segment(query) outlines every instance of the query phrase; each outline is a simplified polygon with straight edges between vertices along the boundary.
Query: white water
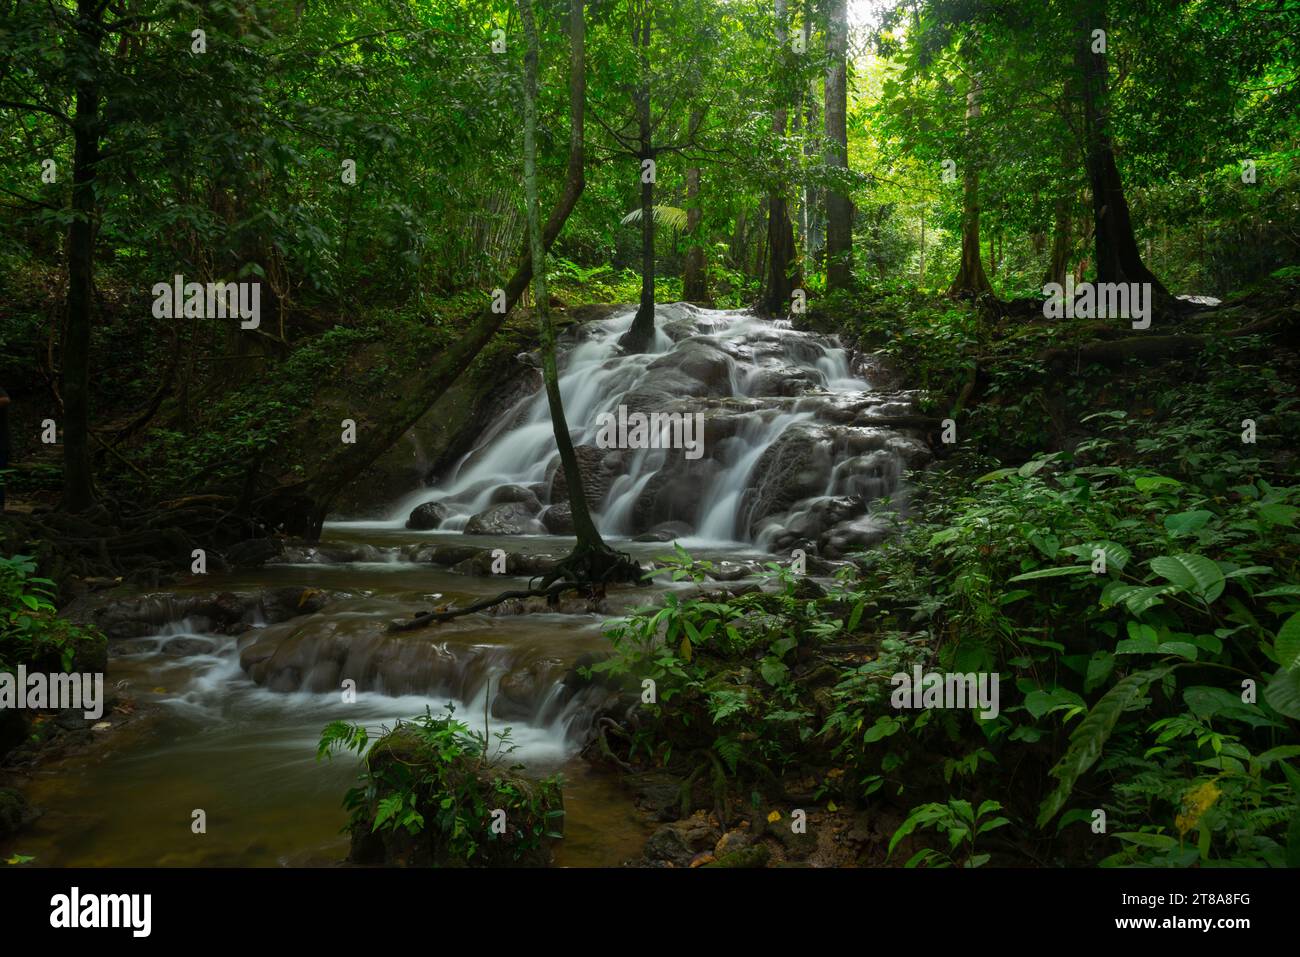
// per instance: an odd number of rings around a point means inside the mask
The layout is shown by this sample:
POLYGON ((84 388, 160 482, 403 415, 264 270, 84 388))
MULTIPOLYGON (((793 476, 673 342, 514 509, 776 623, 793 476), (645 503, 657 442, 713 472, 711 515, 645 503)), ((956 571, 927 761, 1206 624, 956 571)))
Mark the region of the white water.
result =
MULTIPOLYGON (((638 449, 630 452, 599 501, 593 501, 595 521, 603 536, 617 541, 647 530, 647 521, 636 522, 638 505, 655 475, 686 476, 692 501, 673 506, 673 518, 691 529, 675 536, 684 545, 768 544, 774 535, 751 528, 755 471, 764 453, 791 428, 827 425, 823 413, 850 403, 864 403, 879 395, 868 381, 853 372, 847 352, 832 338, 794 330, 788 321, 762 319, 746 311, 718 311, 677 304, 659 307, 655 345, 645 354, 625 355, 617 342, 633 321, 631 306, 605 320, 587 324, 578 343, 561 344, 559 383, 574 446, 595 446, 602 413, 615 413, 628 396, 648 390, 663 397, 663 409, 640 404, 640 411, 703 413, 707 423, 742 416, 743 422, 726 426, 734 438, 725 456, 705 446, 706 468, 691 469, 681 449, 638 449), (664 368, 651 365, 664 359, 670 377, 692 348, 716 361, 719 351, 726 355, 726 380, 707 382, 700 396, 662 395, 664 368)), ((420 487, 393 504, 385 520, 337 525, 401 528, 416 505, 437 500, 451 512, 439 531, 463 531, 473 516, 489 508, 494 491, 506 484, 532 489, 545 507, 557 456, 545 392, 540 387, 495 420, 472 449, 430 487, 420 487)), ((873 476, 880 472, 880 462, 851 457, 837 462, 821 496, 814 495, 789 510, 794 516, 828 495, 858 495, 863 513, 873 497, 890 493, 902 468, 886 468, 890 481, 870 483, 854 473, 860 466, 873 476)), ((812 432, 821 449, 834 452, 824 432, 812 432)), ((586 477, 589 497, 594 499, 590 475, 586 477)))

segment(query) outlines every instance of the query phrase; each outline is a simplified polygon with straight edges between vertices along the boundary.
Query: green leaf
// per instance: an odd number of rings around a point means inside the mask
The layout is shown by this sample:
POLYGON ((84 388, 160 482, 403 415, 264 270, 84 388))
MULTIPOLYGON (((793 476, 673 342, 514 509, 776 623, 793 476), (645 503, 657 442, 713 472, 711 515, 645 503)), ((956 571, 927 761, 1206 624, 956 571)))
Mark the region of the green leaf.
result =
POLYGON ((1265 700, 1282 715, 1294 719, 1300 720, 1300 669, 1294 670, 1281 670, 1276 673, 1265 687, 1264 694, 1265 700))
POLYGON ((1067 752, 1049 773, 1060 782, 1054 792, 1042 802, 1037 825, 1042 828, 1058 813, 1068 799, 1078 778, 1090 768, 1101 755, 1104 745, 1120 716, 1142 698, 1147 687, 1173 670, 1173 666, 1163 666, 1131 674, 1117 682, 1093 707, 1072 732, 1067 752))
POLYGON ((1257 510, 1261 518, 1270 524, 1284 526, 1294 526, 1296 517, 1300 514, 1300 508, 1280 503, 1258 504, 1257 510))
POLYGON ((1300 596, 1300 585, 1295 585, 1289 584, 1276 587, 1266 591, 1258 593, 1255 597, 1258 598, 1291 596, 1300 596))
POLYGON ((1007 580, 1012 582, 1086 574, 1090 574, 1090 568, 1082 565, 1069 565, 1038 569, 1018 575, 1007 580))
POLYGON ((1205 510, 1191 510, 1166 517, 1164 525, 1167 530, 1174 538, 1193 533, 1203 527, 1213 517, 1213 513, 1205 510))
POLYGON ((1278 631, 1274 644, 1274 649, 1279 663, 1284 670, 1293 671, 1300 667, 1300 611, 1289 617, 1278 631))
POLYGON ((1160 487, 1181 487, 1182 483, 1174 479, 1165 477, 1140 477, 1135 480, 1134 484, 1137 490, 1143 492, 1147 492, 1160 487))
POLYGON ((1156 849, 1167 850, 1177 847, 1178 843, 1172 836, 1141 832, 1118 832, 1113 836, 1125 842, 1156 849))
POLYGON ((1185 554, 1170 556, 1160 556, 1149 561, 1152 570, 1181 589, 1195 594, 1208 603, 1213 602, 1224 590, 1224 575, 1216 563, 1203 555, 1185 554))

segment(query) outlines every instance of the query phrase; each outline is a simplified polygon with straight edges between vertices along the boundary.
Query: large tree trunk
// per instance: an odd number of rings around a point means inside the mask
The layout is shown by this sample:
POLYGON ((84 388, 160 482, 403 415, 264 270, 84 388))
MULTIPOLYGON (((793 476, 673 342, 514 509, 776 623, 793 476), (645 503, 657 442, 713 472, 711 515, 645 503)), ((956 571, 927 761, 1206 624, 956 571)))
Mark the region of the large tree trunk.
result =
MULTIPOLYGON (((317 538, 334 497, 406 433, 462 374, 501 327, 533 276, 531 254, 526 241, 524 250, 504 288, 507 309, 501 314, 487 309, 453 343, 433 361, 424 375, 389 413, 380 427, 359 432, 356 444, 339 444, 338 451, 307 480, 276 488, 257 502, 257 515, 283 525, 287 532, 317 538)), ((545 249, 551 248, 585 188, 585 41, 584 0, 570 0, 570 146, 565 186, 543 229, 542 240, 545 249)))
POLYGON ((646 160, 655 161, 652 138, 651 103, 649 81, 649 51, 651 24, 651 12, 647 4, 642 17, 633 30, 633 42, 638 48, 640 80, 636 101, 640 154, 642 250, 642 282, 639 306, 630 329, 620 340, 620 345, 630 353, 646 352, 653 342, 655 327, 655 252, 654 183, 646 171, 646 160))
POLYGON ((577 541, 576 551, 599 549, 608 551, 590 515, 582 476, 563 409, 556 358, 555 334, 550 318, 545 266, 546 253, 542 238, 537 183, 536 156, 538 57, 538 41, 531 0, 518 0, 526 38, 524 100, 524 181, 526 198, 528 239, 531 259, 534 305, 539 331, 543 377, 553 429, 564 473, 577 541))
MULTIPOLYGON (((846 121, 847 99, 847 0, 830 0, 828 11, 827 50, 830 62, 825 81, 825 134, 827 142, 827 165, 847 170, 847 132, 846 121)), ((840 190, 827 189, 826 255, 828 291, 848 288, 852 281, 852 240, 853 206, 848 196, 840 190)))
MULTIPOLYGON (((797 283, 791 272, 795 257, 794 234, 785 195, 785 170, 781 170, 779 182, 770 190, 768 207, 767 260, 766 288, 761 305, 764 311, 773 314, 784 314, 789 310, 792 292, 797 283)), ((775 34, 782 57, 786 56, 789 41, 788 28, 788 10, 786 0, 775 0, 775 34)), ((784 106, 779 105, 773 112, 773 130, 778 138, 784 138, 787 131, 788 114, 784 106)))
POLYGON ((74 144, 72 205, 74 217, 69 228, 67 312, 62 351, 63 448, 64 453, 63 508, 75 512, 90 508, 95 498, 89 443, 89 354, 92 323, 95 213, 96 205, 94 182, 99 155, 99 90, 92 76, 97 67, 92 60, 99 45, 97 6, 92 0, 78 0, 77 66, 82 78, 76 85, 76 104, 73 124, 74 144))
POLYGON ((1092 51, 1092 30, 1108 30, 1106 0, 1081 0, 1078 44, 1075 53, 1076 65, 1082 74, 1086 165, 1091 188, 1095 227, 1094 232, 1096 277, 1099 282, 1150 283, 1156 296, 1166 300, 1171 299, 1166 289, 1142 262, 1109 133, 1108 72, 1106 54, 1092 51))
POLYGON ((949 296, 976 298, 994 293, 984 271, 980 255, 979 203, 979 175, 976 121, 979 115, 980 82, 976 77, 967 96, 967 155, 964 162, 963 183, 963 203, 961 257, 959 271, 949 290, 949 296))

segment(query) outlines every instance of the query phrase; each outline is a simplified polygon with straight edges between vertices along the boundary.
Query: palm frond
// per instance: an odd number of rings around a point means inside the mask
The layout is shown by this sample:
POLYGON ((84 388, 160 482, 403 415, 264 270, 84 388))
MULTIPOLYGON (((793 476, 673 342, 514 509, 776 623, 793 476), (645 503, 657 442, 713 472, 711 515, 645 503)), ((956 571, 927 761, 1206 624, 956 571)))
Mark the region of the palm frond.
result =
MULTIPOLYGON (((653 209, 655 222, 668 227, 678 232, 684 231, 687 227, 687 211, 677 207, 654 205, 653 209)), ((642 210, 638 208, 628 213, 621 221, 622 225, 641 223, 642 210)))

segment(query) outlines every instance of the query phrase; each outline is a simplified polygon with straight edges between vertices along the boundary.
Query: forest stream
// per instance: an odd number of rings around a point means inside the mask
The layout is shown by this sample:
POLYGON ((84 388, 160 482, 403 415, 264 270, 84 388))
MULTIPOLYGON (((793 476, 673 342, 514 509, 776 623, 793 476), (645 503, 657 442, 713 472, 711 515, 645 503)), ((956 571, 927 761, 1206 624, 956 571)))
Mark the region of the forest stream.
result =
MULTIPOLYGON (((564 682, 581 655, 607 651, 606 619, 687 583, 611 590, 605 615, 571 608, 470 616, 408 634, 390 635, 387 625, 439 605, 456 606, 527 584, 530 575, 571 548, 572 539, 547 532, 557 518, 556 467, 545 396, 540 387, 508 405, 452 470, 365 520, 336 515, 317 544, 286 546, 264 566, 193 577, 168 593, 115 591, 111 601, 157 623, 153 634, 111 641, 108 679, 152 716, 113 734, 122 740, 41 767, 29 792, 45 813, 24 836, 23 849, 48 865, 330 865, 347 856, 341 796, 356 776, 351 756, 317 761, 316 742, 325 723, 340 718, 374 727, 450 704, 472 729, 511 730, 512 758, 534 772, 562 771, 567 824, 555 858, 560 865, 616 865, 637 857, 651 826, 612 773, 592 768, 578 755, 590 734, 593 692, 572 691, 564 682), (269 623, 253 608, 239 633, 214 633, 202 615, 171 619, 167 610, 201 594, 265 595, 291 586, 319 591, 330 599, 317 611, 269 623), (189 841, 188 821, 157 826, 181 805, 207 814, 207 840, 189 841), (408 528, 408 515, 431 501, 434 506, 431 530, 408 528), (506 574, 493 574, 481 559, 495 550, 511 559, 506 574), (349 677, 356 682, 355 702, 338 691, 349 677)), ((633 319, 631 309, 571 329, 561 344, 562 388, 575 443, 590 469, 588 491, 602 535, 648 568, 677 541, 729 583, 762 582, 762 564, 816 542, 823 557, 874 542, 886 533, 869 507, 895 492, 904 466, 929 454, 919 436, 878 424, 913 412, 910 395, 881 389, 833 338, 792 330, 788 322, 676 304, 660 308, 658 337, 651 355, 625 356, 616 343, 633 319), (684 399, 705 410, 697 456, 680 448, 598 449, 600 415, 619 409, 668 409, 684 399)))

